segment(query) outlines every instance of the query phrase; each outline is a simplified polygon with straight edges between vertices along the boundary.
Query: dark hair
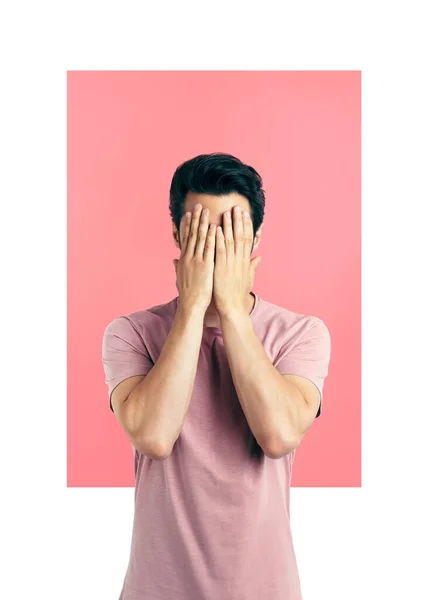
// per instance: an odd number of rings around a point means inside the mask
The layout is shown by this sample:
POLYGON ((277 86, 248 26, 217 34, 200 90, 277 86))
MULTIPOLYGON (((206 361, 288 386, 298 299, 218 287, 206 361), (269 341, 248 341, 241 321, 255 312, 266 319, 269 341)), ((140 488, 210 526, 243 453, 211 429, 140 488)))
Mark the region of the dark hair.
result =
POLYGON ((262 178, 253 167, 245 164, 237 158, 229 154, 223 153, 210 153, 197 156, 179 165, 173 176, 170 189, 170 214, 179 232, 180 222, 184 212, 184 204, 188 191, 201 194, 220 195, 236 193, 246 197, 249 202, 254 232, 254 236, 264 219, 265 193, 262 187, 262 178))

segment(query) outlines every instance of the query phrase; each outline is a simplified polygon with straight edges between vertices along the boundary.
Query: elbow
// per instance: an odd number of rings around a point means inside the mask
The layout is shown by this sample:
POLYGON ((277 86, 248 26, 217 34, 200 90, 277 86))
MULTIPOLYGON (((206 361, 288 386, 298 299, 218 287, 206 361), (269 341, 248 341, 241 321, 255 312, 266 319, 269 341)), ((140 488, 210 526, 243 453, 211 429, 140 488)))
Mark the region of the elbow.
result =
POLYGON ((135 412, 128 411, 129 405, 125 402, 126 409, 122 415, 121 422, 131 441, 135 448, 141 453, 155 460, 165 460, 171 453, 173 445, 166 442, 161 437, 159 438, 150 432, 150 424, 147 428, 144 423, 137 423, 135 412))
POLYGON ((167 449, 167 447, 165 446, 159 446, 156 445, 150 449, 147 455, 151 458, 155 460, 159 460, 161 461, 166 459, 170 456, 172 449, 167 449))
POLYGON ((278 459, 284 457, 290 453, 298 447, 302 440, 303 436, 296 435, 286 440, 277 438, 268 440, 262 446, 265 455, 270 458, 274 459, 278 459))
POLYGON ((154 460, 164 460, 169 457, 172 451, 172 446, 169 445, 157 440, 151 440, 147 441, 143 440, 141 441, 134 442, 135 447, 143 454, 154 460))

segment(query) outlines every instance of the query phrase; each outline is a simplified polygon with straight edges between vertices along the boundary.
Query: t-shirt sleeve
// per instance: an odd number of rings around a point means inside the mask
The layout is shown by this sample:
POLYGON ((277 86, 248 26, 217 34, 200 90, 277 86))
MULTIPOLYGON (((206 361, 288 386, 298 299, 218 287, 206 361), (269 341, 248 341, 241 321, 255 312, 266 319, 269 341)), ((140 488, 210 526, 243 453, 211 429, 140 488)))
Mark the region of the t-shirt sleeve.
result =
POLYGON ((331 352, 331 340, 329 330, 323 321, 318 318, 314 318, 313 322, 295 343, 291 337, 290 341, 285 343, 280 352, 274 364, 281 374, 292 374, 302 376, 313 382, 317 387, 320 393, 320 402, 318 411, 316 417, 320 417, 324 382, 325 379, 328 374, 328 370, 331 352))
POLYGON ((132 376, 145 375, 150 371, 154 364, 148 352, 142 337, 131 320, 128 317, 122 316, 113 320, 106 328, 103 335, 102 346, 102 361, 105 374, 105 381, 108 387, 109 403, 110 409, 113 411, 111 400, 111 394, 115 387, 125 379, 132 376))

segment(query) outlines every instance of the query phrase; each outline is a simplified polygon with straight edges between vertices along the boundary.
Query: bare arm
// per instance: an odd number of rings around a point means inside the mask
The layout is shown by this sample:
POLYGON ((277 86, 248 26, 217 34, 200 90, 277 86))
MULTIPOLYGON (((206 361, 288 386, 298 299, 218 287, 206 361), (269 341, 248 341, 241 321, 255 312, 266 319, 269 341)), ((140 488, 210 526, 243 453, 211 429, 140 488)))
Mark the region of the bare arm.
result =
POLYGON ((324 324, 319 320, 323 342, 314 346, 306 345, 304 353, 306 357, 302 366, 297 358, 281 364, 281 372, 271 363, 244 307, 244 300, 251 289, 260 257, 250 258, 253 239, 253 228, 249 213, 244 214, 237 204, 233 210, 233 223, 230 212, 225 215, 223 231, 217 230, 214 282, 214 299, 220 318, 225 349, 227 354, 234 384, 249 426, 258 443, 266 455, 273 458, 278 458, 291 452, 300 442, 316 416, 321 397, 317 386, 310 380, 298 375, 295 370, 315 374, 326 370, 329 349, 324 324), (290 369, 289 373, 282 374, 284 368, 290 369), (308 360, 313 367, 307 367, 308 360))
POLYGON ((208 228, 208 212, 201 215, 198 209, 190 220, 188 212, 182 219, 181 228, 182 234, 181 255, 176 266, 179 303, 173 323, 159 357, 152 369, 140 382, 134 380, 134 387, 122 389, 123 383, 114 389, 112 396, 114 411, 135 447, 145 454, 155 458, 163 459, 169 455, 181 431, 191 398, 197 369, 200 346, 203 332, 204 315, 212 296, 215 237, 214 227, 208 228))
POLYGON ((232 313, 221 318, 225 347, 228 356, 233 379, 241 405, 253 434, 266 455, 272 458, 279 458, 287 454, 299 444, 315 418, 320 400, 319 390, 310 380, 297 376, 283 375, 273 366, 253 328, 252 322, 247 314, 232 313))
POLYGON ((200 344, 202 336, 204 314, 199 310, 186 311, 179 306, 172 326, 157 362, 140 384, 135 386, 124 401, 120 403, 113 399, 114 410, 135 447, 154 458, 164 458, 168 456, 180 432, 190 403, 197 367, 200 344))

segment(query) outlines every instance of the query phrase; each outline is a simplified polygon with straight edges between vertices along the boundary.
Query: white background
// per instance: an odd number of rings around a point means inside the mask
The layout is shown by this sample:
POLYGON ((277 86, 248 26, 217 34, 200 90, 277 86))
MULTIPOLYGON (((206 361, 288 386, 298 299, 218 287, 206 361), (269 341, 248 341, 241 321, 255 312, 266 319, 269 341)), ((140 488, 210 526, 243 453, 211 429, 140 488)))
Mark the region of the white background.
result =
POLYGON ((66 69, 294 69, 363 70, 363 489, 292 489, 292 527, 305 600, 436 599, 436 395, 436 167, 436 107, 435 20, 431 15, 432 2, 270 2, 256 10, 254 2, 168 3, 88 2, 3 2, 0 17, 1 103, 1 355, 1 542, 0 597, 7 599, 117 600, 128 561, 133 511, 133 489, 66 489, 66 69))

